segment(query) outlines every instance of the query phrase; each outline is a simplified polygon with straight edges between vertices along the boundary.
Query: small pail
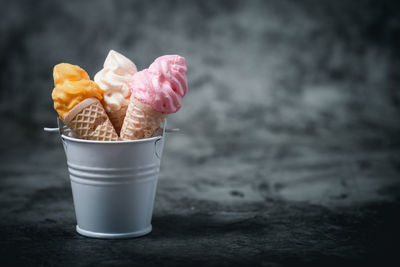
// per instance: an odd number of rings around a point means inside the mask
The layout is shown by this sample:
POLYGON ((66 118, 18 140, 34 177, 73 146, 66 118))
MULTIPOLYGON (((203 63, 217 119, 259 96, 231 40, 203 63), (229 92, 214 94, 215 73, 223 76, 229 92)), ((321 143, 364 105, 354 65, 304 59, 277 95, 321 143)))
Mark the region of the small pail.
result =
MULTIPOLYGON (((60 133, 66 156, 71 184, 77 222, 76 231, 82 235, 99 238, 125 238, 142 236, 152 231, 151 221, 160 164, 164 143, 165 129, 160 136, 140 140, 124 141, 95 141, 73 138, 60 127, 60 133)), ((162 129, 166 128, 165 121, 162 129)))

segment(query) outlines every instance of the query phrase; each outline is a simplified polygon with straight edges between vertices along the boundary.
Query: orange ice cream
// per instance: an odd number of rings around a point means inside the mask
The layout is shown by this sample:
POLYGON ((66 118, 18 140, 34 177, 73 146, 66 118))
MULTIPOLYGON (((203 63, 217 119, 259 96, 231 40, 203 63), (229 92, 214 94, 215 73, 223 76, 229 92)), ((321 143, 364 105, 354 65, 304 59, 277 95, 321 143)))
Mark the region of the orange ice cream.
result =
POLYGON ((91 81, 85 70, 76 65, 72 65, 67 63, 60 63, 54 67, 53 74, 55 88, 53 89, 52 96, 54 103, 54 108, 62 121, 67 114, 67 113, 75 107, 79 103, 88 98, 94 97, 102 101, 104 92, 95 82, 91 81))

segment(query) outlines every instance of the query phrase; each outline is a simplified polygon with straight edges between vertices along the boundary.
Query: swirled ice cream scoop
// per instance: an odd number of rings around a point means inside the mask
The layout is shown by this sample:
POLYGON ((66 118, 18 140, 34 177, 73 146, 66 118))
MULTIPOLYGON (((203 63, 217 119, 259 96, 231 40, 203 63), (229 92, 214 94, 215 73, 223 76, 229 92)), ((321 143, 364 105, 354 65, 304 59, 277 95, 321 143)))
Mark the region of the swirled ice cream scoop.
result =
POLYGON ((76 65, 72 65, 67 63, 60 63, 54 67, 53 74, 55 87, 52 92, 52 98, 54 102, 54 108, 62 121, 67 114, 78 104, 84 100, 93 97, 102 100, 103 98, 103 92, 95 82, 91 81, 85 70, 76 65))
POLYGON ((178 55, 166 55, 158 58, 151 64, 149 68, 135 74, 132 83, 132 95, 139 101, 150 106, 155 110, 159 112, 168 114, 177 112, 181 107, 181 99, 185 96, 188 87, 187 83, 187 79, 185 74, 187 69, 185 58, 178 55))
POLYGON ((104 106, 108 114, 119 110, 124 107, 126 108, 129 103, 130 91, 130 84, 132 80, 133 76, 137 71, 136 65, 130 60, 121 54, 113 50, 110 50, 107 56, 103 66, 104 68, 95 75, 94 80, 100 87, 104 92, 104 106))

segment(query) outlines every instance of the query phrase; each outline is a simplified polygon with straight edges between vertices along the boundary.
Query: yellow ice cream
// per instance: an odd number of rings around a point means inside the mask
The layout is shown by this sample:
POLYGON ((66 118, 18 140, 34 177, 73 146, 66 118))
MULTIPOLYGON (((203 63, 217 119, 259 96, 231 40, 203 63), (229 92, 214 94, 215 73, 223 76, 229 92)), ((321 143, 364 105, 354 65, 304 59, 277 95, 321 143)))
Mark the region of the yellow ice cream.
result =
POLYGON ((53 89, 52 96, 54 103, 54 108, 57 112, 61 120, 63 120, 67 113, 75 107, 79 103, 88 98, 94 97, 102 101, 104 92, 95 82, 91 81, 85 70, 76 65, 72 65, 67 63, 60 63, 54 67, 53 74, 55 88, 53 89))

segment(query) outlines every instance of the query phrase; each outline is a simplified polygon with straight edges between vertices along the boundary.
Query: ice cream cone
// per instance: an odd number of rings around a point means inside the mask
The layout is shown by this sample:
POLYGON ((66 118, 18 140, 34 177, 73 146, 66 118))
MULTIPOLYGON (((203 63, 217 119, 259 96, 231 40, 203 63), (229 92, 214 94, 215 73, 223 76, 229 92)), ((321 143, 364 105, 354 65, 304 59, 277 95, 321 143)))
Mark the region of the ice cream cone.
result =
POLYGON ((127 106, 122 106, 121 109, 117 110, 118 111, 107 112, 107 114, 111 122, 114 127, 117 134, 119 135, 122 127, 125 116, 127 110, 127 106))
POLYGON ((81 138, 89 140, 110 141, 117 141, 119 140, 118 136, 105 111, 100 101, 96 98, 87 98, 78 104, 72 109, 68 112, 63 121, 71 130, 81 138))
POLYGON ((131 60, 119 53, 113 50, 110 50, 104 63, 103 68, 95 74, 94 80, 104 92, 104 98, 102 103, 118 135, 119 135, 123 122, 127 108, 129 103, 129 99, 131 94, 130 89, 130 84, 134 75, 137 71, 136 65, 131 60))
POLYGON ((131 95, 128 107, 121 131, 120 136, 122 140, 134 140, 152 137, 156 132, 168 114, 177 112, 181 106, 181 98, 187 93, 187 81, 185 73, 187 69, 185 59, 178 55, 166 55, 156 59, 148 68, 138 72, 133 76, 131 86, 131 95))
POLYGON ((130 102, 128 106, 126 114, 122 127, 120 134, 120 138, 124 140, 133 140, 147 138, 152 137, 154 133, 160 126, 168 114, 159 112, 155 110, 149 105, 143 103, 131 96, 130 102))

